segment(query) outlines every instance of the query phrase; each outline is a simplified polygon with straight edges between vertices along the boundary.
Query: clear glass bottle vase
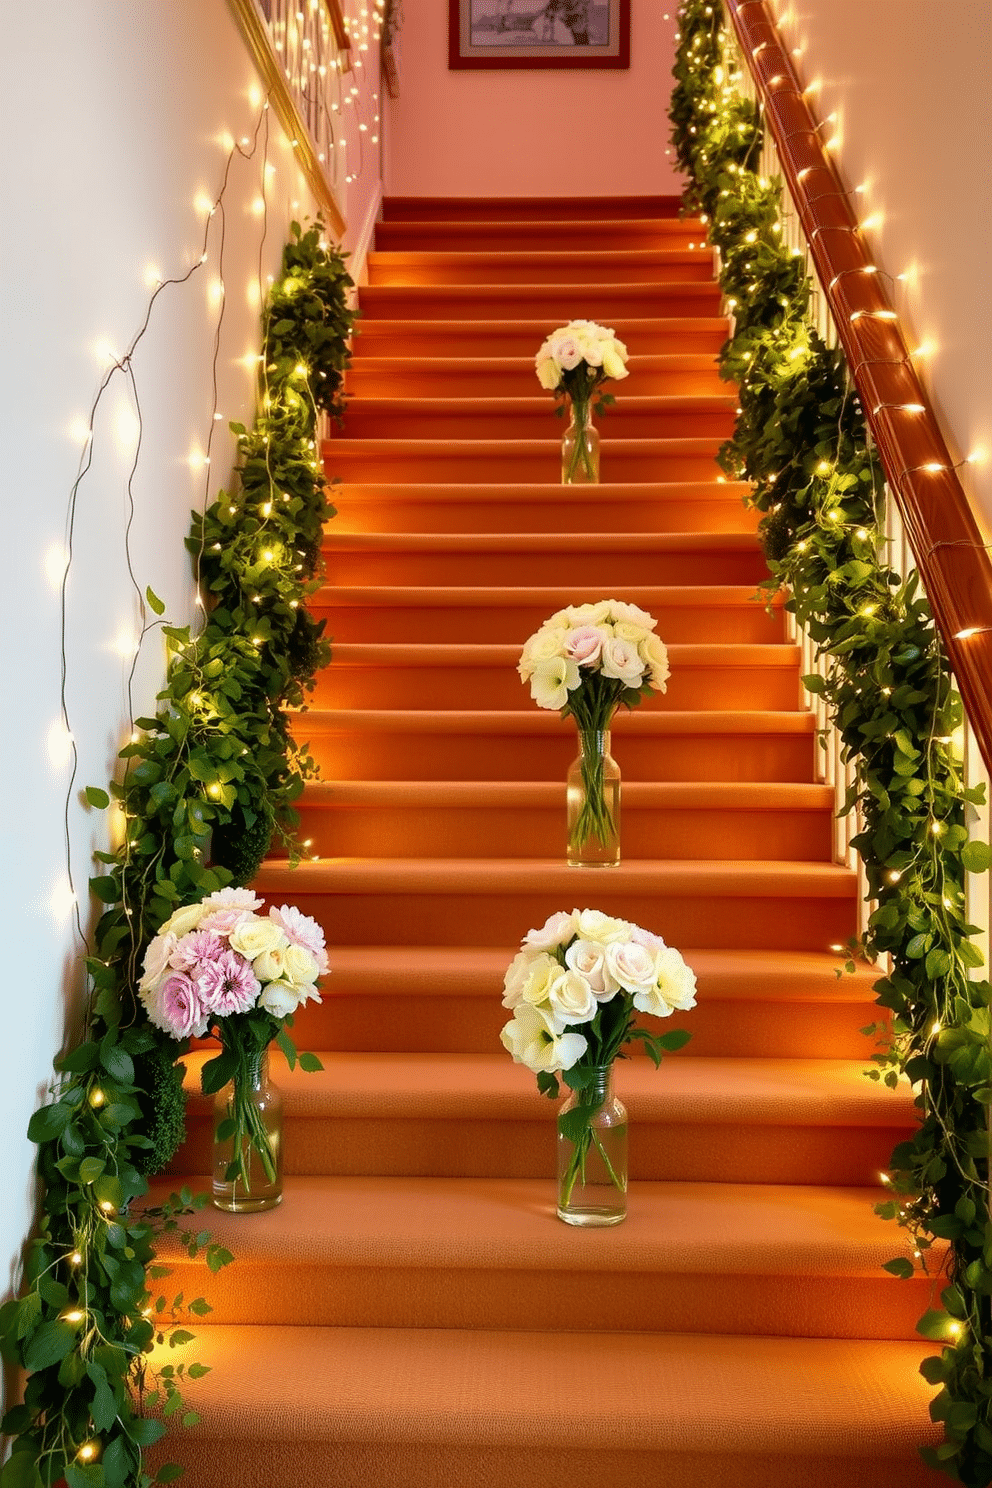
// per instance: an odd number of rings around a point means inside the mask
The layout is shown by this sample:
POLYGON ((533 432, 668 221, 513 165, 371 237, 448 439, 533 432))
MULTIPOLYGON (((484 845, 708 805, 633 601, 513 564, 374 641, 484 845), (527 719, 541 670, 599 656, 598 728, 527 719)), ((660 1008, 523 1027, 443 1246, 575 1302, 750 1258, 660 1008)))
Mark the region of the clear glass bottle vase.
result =
POLYGON ((558 1111, 557 1130, 558 1216, 563 1222, 580 1227, 614 1226, 625 1219, 627 1208, 627 1111, 615 1095, 613 1087, 613 1065, 594 1067, 591 1082, 578 1091, 572 1091, 558 1111))
POLYGON ((590 402, 574 402, 570 403, 570 421, 562 440, 562 484, 595 484, 599 482, 600 446, 599 432, 592 423, 592 408, 590 402))
POLYGON ((243 1067, 234 1081, 222 1088, 214 1098, 213 1157, 213 1205, 229 1212, 254 1212, 273 1208, 282 1201, 282 1130, 283 1104, 279 1089, 270 1081, 268 1049, 248 1054, 243 1067))
POLYGON ((620 770, 611 754, 611 735, 609 730, 585 730, 579 729, 579 754, 569 767, 566 786, 567 842, 566 861, 571 866, 613 867, 620 863, 620 770))

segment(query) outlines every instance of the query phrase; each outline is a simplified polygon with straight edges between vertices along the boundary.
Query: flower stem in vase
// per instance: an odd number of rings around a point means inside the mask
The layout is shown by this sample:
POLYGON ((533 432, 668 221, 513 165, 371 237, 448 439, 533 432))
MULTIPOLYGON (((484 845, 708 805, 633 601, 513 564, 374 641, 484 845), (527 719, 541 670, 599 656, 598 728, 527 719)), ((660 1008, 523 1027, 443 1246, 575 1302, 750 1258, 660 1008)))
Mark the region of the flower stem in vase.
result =
POLYGON ((590 1070, 591 1080, 568 1096, 558 1115, 558 1217, 568 1224, 585 1227, 614 1225, 626 1218, 627 1166, 627 1112, 613 1092, 611 1064, 590 1070))
POLYGON ((562 440, 562 483, 594 484, 599 482, 599 434, 592 421, 591 401, 572 398, 571 403, 571 419, 562 440))
POLYGON ((282 1201, 281 1153, 282 1101, 279 1093, 268 1077, 268 1050, 252 1051, 242 1049, 234 1079, 218 1093, 215 1099, 213 1203, 216 1207, 232 1212, 250 1212, 273 1208, 282 1201))
POLYGON ((580 753, 569 769, 567 780, 567 861, 570 866, 616 867, 620 861, 620 771, 610 752, 610 730, 594 728, 578 730, 580 753))

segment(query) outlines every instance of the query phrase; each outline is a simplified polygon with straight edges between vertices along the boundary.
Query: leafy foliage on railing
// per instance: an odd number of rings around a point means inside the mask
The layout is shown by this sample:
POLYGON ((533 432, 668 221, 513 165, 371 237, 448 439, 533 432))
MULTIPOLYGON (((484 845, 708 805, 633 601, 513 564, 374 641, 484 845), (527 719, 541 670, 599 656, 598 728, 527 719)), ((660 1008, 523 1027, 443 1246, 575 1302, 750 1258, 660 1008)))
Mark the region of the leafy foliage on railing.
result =
MULTIPOLYGON (((116 851, 96 854, 107 871, 91 880, 91 890, 104 908, 86 966, 91 987, 82 1042, 57 1062, 52 1100, 30 1119, 44 1194, 39 1230, 26 1258, 24 1294, 0 1308, 0 1337, 5 1357, 28 1373, 24 1402, 7 1413, 1 1428, 16 1440, 0 1477, 1 1488, 46 1488, 64 1479, 69 1488, 140 1488, 177 1478, 181 1469, 166 1463, 152 1480, 142 1466, 143 1453, 165 1430, 162 1418, 193 1421, 181 1391, 204 1366, 150 1366, 147 1355, 156 1343, 178 1345, 192 1336, 180 1326, 152 1323, 171 1306, 148 1287, 164 1273, 154 1262, 156 1236, 178 1230, 183 1247, 215 1270, 231 1258, 203 1232, 181 1224, 201 1203, 184 1191, 158 1210, 129 1210, 147 1188, 146 1175, 167 1163, 183 1135, 182 1065, 174 1065, 175 1043, 145 1020, 136 992, 146 945, 174 910, 228 884, 252 878, 276 829, 290 847, 296 799, 313 768, 310 756, 290 739, 287 709, 301 706, 329 647, 303 605, 319 584, 321 526, 332 513, 316 449, 319 411, 340 414, 342 379, 354 317, 346 294, 352 286, 341 252, 322 246, 320 223, 303 232, 296 223, 264 318, 257 421, 251 433, 238 426, 239 489, 221 494, 204 516, 194 515, 191 540, 205 611, 202 628, 160 626, 172 650, 156 717, 136 720, 134 736, 121 752, 122 778, 109 792, 88 788, 90 805, 119 808, 123 839, 116 851)), ((199 1298, 181 1307, 201 1316, 210 1306, 199 1298)), ((165 608, 149 589, 146 601, 156 616, 165 608)))
POLYGON ((844 809, 857 812, 859 829, 853 841, 864 865, 874 911, 855 953, 873 962, 886 955, 890 969, 874 986, 885 1020, 865 1031, 881 1039, 870 1076, 894 1087, 905 1077, 916 1088, 919 1123, 913 1138, 895 1149, 887 1179, 892 1195, 878 1210, 907 1227, 911 1247, 885 1269, 907 1279, 926 1265, 935 1241, 950 1241, 940 1308, 926 1312, 917 1330, 945 1347, 921 1366, 927 1380, 942 1387, 930 1409, 945 1431, 939 1447, 920 1449, 927 1462, 973 1488, 986 1488, 992 1476, 992 1225, 989 1218, 989 1106, 992 1101, 989 981, 970 978, 983 959, 965 917, 965 875, 989 867, 989 846, 967 838, 966 807, 982 800, 982 788, 966 789, 954 737, 962 715, 925 597, 885 563, 879 523, 884 481, 842 353, 828 348, 807 318, 809 291, 803 260, 782 244, 778 184, 758 177, 761 116, 730 78, 721 7, 707 0, 684 0, 671 118, 678 161, 690 178, 688 201, 707 215, 710 237, 722 250, 721 284, 735 317, 734 332, 721 353, 721 374, 739 386, 740 416, 720 458, 726 472, 750 483, 770 572, 769 589, 786 588, 789 607, 827 661, 826 674, 804 678, 808 689, 824 696, 855 775, 844 809))

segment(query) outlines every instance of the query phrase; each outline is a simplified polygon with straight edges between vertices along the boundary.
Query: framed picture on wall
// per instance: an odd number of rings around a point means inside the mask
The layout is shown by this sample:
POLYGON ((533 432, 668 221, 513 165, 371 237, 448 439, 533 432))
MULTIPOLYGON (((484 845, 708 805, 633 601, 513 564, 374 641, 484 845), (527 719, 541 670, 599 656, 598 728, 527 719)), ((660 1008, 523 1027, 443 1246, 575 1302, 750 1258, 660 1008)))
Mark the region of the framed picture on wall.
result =
POLYGON ((453 69, 492 68, 628 68, 630 55, 630 0, 449 0, 449 67, 453 69))

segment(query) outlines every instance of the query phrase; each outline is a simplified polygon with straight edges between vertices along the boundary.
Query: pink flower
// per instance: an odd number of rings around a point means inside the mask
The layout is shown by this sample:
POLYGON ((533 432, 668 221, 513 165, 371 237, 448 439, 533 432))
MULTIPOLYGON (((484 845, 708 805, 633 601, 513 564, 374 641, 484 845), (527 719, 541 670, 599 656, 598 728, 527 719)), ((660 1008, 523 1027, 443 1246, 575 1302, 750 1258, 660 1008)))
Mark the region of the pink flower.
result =
POLYGON ((218 909, 204 916, 200 923, 200 929, 208 930, 227 939, 236 927, 251 916, 252 911, 234 906, 218 909))
POLYGON ((270 907, 269 916, 283 931, 290 943, 302 947, 311 952, 318 964, 318 975, 326 974, 329 969, 323 929, 315 919, 305 915, 295 906, 283 905, 278 908, 270 907))
POLYGON ((593 666, 599 661, 604 643, 609 637, 603 630, 593 626, 580 626, 569 633, 565 642, 565 654, 581 666, 593 666))
POLYGON ((217 934, 212 931, 199 929, 182 936, 174 947, 168 963, 172 968, 183 972, 192 973, 197 970, 201 962, 207 962, 216 959, 226 948, 225 941, 217 934))
POLYGON ((549 952, 569 941, 575 933, 574 913, 559 912, 550 916, 542 927, 529 930, 522 940, 522 944, 537 950, 549 952))
POLYGON ((206 1033, 208 1025, 208 1014, 195 983, 185 973, 176 971, 164 979, 154 993, 148 1010, 150 1019, 157 1026, 177 1039, 193 1036, 200 1037, 206 1033))
POLYGON ((255 1006, 261 986, 248 960, 229 949, 223 951, 218 957, 202 965, 197 980, 197 986, 205 1008, 209 1012, 221 1017, 248 1011, 255 1006))
POLYGON ((573 335, 563 336, 553 347, 553 356, 563 370, 574 370, 583 359, 583 353, 578 341, 573 335))

